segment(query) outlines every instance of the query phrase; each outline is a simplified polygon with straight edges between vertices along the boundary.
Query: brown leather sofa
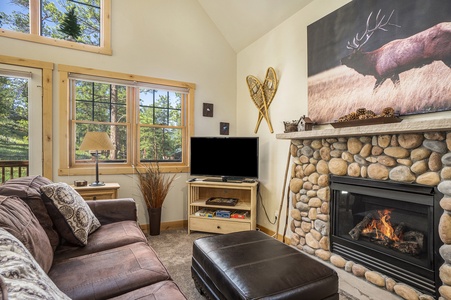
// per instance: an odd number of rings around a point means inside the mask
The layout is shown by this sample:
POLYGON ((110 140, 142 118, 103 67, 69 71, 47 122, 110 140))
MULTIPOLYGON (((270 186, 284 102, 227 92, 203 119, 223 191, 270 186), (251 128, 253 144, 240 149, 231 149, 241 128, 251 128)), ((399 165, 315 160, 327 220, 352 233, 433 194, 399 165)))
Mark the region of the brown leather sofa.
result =
MULTIPOLYGON (((109 200, 91 201, 86 201, 91 210, 100 222, 101 226, 88 236, 87 246, 80 246, 72 244, 61 238, 50 217, 41 198, 40 186, 51 183, 51 181, 41 176, 31 176, 11 180, 0 186, 0 227, 5 229, 19 240, 23 239, 23 243, 40 264, 47 275, 60 291, 72 299, 169 299, 173 300, 186 298, 175 283, 153 249, 148 244, 145 236, 137 223, 137 209, 134 200, 130 198, 109 200), (28 206, 38 222, 33 225, 33 216, 27 216, 28 206), (25 240, 20 232, 31 232, 25 240), (46 248, 41 245, 48 241, 50 246, 46 248)), ((0 271, 0 278, 1 296, 8 292, 8 282, 0 271)))

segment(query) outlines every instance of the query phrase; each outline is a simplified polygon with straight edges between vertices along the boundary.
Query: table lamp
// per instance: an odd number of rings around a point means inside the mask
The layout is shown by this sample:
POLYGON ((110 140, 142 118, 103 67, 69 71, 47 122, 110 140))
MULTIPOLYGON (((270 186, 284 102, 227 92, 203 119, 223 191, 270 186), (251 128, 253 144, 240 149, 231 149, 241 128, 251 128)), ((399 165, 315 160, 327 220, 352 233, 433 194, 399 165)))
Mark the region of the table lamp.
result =
POLYGON ((114 150, 115 148, 111 140, 106 132, 87 132, 81 144, 79 149, 89 151, 95 151, 96 163, 96 181, 90 184, 90 186, 101 186, 105 185, 104 183, 99 181, 98 160, 98 155, 99 155, 98 151, 107 150, 114 150))

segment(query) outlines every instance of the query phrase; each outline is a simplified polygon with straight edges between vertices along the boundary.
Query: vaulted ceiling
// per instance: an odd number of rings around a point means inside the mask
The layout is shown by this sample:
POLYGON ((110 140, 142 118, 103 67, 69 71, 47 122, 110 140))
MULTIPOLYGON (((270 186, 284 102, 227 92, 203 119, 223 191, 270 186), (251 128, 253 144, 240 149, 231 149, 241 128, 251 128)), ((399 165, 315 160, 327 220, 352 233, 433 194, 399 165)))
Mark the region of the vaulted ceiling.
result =
POLYGON ((198 1, 231 46, 237 53, 276 27, 288 18, 300 10, 314 0, 198 0, 198 1))

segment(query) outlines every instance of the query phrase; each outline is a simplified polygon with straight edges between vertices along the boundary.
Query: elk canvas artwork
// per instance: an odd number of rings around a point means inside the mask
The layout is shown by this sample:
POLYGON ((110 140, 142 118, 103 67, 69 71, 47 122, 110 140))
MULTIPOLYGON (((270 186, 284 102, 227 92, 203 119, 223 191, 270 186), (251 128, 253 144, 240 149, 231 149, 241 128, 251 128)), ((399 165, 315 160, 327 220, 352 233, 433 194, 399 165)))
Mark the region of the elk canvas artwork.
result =
POLYGON ((318 124, 332 123, 341 117, 362 108, 379 115, 384 108, 390 107, 402 116, 451 110, 451 1, 435 0, 355 0, 308 26, 308 113, 310 118, 318 124))

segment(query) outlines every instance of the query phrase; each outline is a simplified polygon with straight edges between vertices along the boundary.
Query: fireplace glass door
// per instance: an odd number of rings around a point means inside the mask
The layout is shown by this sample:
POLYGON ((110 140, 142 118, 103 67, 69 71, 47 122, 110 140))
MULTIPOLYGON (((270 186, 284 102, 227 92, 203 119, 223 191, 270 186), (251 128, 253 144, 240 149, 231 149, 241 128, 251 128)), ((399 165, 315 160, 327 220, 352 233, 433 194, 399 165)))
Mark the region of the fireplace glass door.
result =
POLYGON ((434 209, 435 195, 434 188, 416 185, 410 185, 354 178, 333 176, 331 180, 332 196, 332 236, 332 252, 339 254, 348 259, 362 264, 369 268, 391 276, 396 279, 417 287, 426 292, 432 293, 435 289, 435 279, 437 275, 435 271, 435 243, 434 230, 438 219, 434 209))

